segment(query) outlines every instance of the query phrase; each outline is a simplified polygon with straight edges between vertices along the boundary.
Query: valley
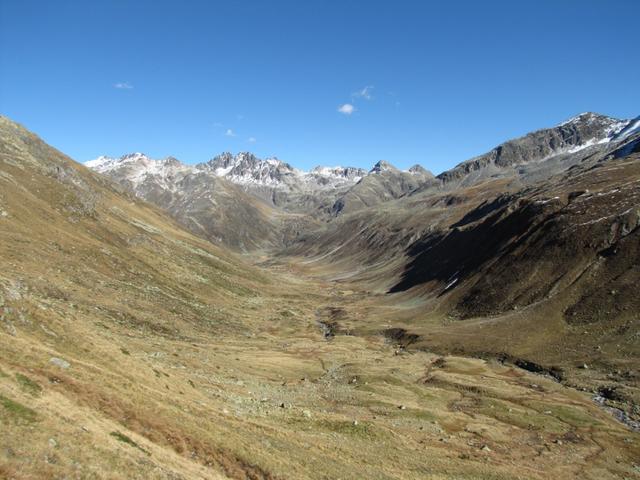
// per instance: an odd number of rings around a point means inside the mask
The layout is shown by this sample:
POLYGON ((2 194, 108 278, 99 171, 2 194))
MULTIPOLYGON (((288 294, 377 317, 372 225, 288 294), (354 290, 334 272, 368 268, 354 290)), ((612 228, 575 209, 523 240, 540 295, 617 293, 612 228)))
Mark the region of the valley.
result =
POLYGON ((283 165, 241 155, 238 165, 224 155, 208 168, 184 167, 174 159, 159 164, 139 155, 118 162, 90 164, 98 174, 77 163, 10 120, 0 117, 0 398, 0 477, 12 478, 453 479, 640 478, 640 433, 635 429, 640 401, 637 281, 639 277, 640 155, 635 123, 581 116, 549 133, 505 144, 500 152, 481 157, 436 177, 420 169, 405 173, 381 162, 369 172, 346 170, 303 174, 283 165), (594 400, 595 396, 626 414, 627 425, 594 400))

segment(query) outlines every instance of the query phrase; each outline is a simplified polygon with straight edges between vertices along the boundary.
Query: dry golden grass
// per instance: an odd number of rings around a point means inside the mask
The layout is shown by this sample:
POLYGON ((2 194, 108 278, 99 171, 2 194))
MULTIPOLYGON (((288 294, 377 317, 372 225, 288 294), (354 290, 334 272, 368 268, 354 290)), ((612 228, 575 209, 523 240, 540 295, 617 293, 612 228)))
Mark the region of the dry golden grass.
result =
POLYGON ((306 266, 282 263, 267 270, 250 266, 244 260, 183 231, 159 211, 123 194, 14 125, 0 118, 0 209, 8 214, 0 218, 0 478, 184 479, 199 478, 267 479, 460 479, 639 478, 640 438, 592 402, 589 395, 565 387, 548 378, 494 362, 398 348, 381 337, 378 322, 405 318, 407 308, 382 305, 355 285, 343 290, 306 266), (337 335, 327 342, 317 322, 325 307, 345 308, 345 324, 359 335, 337 335))

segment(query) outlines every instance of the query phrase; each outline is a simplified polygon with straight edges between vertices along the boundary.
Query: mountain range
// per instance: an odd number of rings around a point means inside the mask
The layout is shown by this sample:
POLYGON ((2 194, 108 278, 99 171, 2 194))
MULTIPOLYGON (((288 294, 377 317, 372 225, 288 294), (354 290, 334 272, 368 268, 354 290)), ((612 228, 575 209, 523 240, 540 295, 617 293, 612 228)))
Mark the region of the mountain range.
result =
POLYGON ((544 129, 504 143, 484 154, 464 162, 436 176, 418 164, 403 172, 386 161, 380 161, 369 170, 353 167, 316 167, 307 173, 275 158, 261 159, 246 151, 236 155, 226 152, 205 163, 186 165, 173 157, 157 160, 140 153, 127 154, 119 158, 100 157, 84 164, 90 168, 111 178, 128 190, 168 211, 189 229, 232 248, 247 251, 256 248, 281 247, 293 243, 292 232, 306 232, 337 217, 401 198, 469 187, 490 180, 502 179, 512 190, 543 181, 597 154, 603 154, 637 133, 640 127, 640 119, 622 120, 592 113, 583 113, 552 128, 544 129))
POLYGON ((156 160, 137 153, 79 164, 13 121, 0 116, 0 424, 0 478, 223 478, 259 480, 293 478, 506 478, 637 478, 640 453, 640 295, 640 117, 626 121, 586 112, 557 125, 509 141, 435 176, 418 164, 405 172, 382 160, 368 170, 351 167, 317 167, 307 173, 277 159, 260 159, 249 153, 221 154, 204 163, 189 166, 172 157, 156 160))

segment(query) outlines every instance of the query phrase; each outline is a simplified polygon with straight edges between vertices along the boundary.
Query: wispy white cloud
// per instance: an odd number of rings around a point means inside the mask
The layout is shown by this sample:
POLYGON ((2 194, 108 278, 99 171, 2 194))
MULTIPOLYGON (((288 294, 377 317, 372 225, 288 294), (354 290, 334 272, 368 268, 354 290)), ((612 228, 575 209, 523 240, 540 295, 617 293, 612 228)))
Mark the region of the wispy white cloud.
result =
POLYGON ((215 128, 220 128, 224 126, 223 123, 219 122, 215 122, 211 125, 215 128))
POLYGON ((366 86, 356 92, 355 92, 351 95, 353 99, 359 99, 370 100, 374 97, 372 97, 372 92, 374 88, 374 86, 366 86))
POLYGON ((236 117, 238 121, 241 121, 245 118, 243 114, 236 114, 236 117))
POLYGON ((247 141, 250 143, 254 143, 258 140, 254 137, 249 137, 247 141))
POLYGON ((224 135, 230 137, 235 137, 236 135, 236 134, 231 128, 227 129, 224 135))
POLYGON ((337 111, 345 115, 349 115, 353 114, 356 109, 355 108, 352 104, 346 103, 338 107, 337 111))
POLYGON ((118 82, 113 85, 114 88, 119 89, 132 89, 134 88, 133 85, 128 82, 118 82))

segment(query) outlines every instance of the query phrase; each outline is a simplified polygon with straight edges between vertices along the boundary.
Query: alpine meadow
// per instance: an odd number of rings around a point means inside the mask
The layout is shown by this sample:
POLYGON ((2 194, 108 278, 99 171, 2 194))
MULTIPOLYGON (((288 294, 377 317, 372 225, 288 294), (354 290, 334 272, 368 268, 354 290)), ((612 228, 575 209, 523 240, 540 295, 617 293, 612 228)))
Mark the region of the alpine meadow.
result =
POLYGON ((150 1, 0 0, 0 361, 0 479, 469 480, 640 479, 640 101, 637 27, 640 5, 633 0, 512 2, 324 1, 150 1))

